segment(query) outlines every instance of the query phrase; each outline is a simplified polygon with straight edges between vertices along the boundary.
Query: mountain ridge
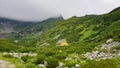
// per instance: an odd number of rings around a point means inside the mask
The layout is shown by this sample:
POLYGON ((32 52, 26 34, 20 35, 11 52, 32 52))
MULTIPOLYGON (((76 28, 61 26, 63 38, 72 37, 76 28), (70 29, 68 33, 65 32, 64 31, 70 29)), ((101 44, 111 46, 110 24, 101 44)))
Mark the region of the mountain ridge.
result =
MULTIPOLYGON (((64 20, 62 16, 52 17, 45 20, 39 22, 36 21, 36 22, 25 22, 25 21, 19 21, 20 20, 8 19, 8 18, 0 18, 0 30, 1 32, 0 32, 1 36, 3 36, 4 37, 4 35, 3 34, 6 34, 6 38, 8 34, 11 34, 11 33, 13 34, 14 32, 16 36, 18 34, 19 35, 19 34, 24 34, 27 33, 27 30, 28 32, 33 32, 30 29, 34 28, 35 30, 34 31, 36 31, 40 27, 38 25, 41 25, 44 26, 44 25, 42 25, 43 23, 47 24, 46 22, 47 22, 47 20, 48 20, 48 22, 50 26, 49 20, 52 23, 51 26, 52 27, 52 24, 54 25, 54 24, 57 24, 57 21, 59 21, 59 20, 64 20), (55 22, 56 21, 56 23, 52 23, 53 20, 55 22), (36 28, 33 27, 38 26, 38 28, 36 27, 36 28), (26 30, 26 29, 28 29, 26 30)), ((40 30, 38 30, 39 32, 40 30)), ((40 26, 41 29, 41 26, 40 26)))
POLYGON ((116 25, 114 24, 118 24, 119 25, 120 17, 120 11, 118 10, 119 11, 115 11, 111 13, 111 12, 106 14, 100 15, 92 15, 91 17, 91 15, 80 17, 73 17, 61 22, 62 23, 60 23, 55 27, 51 28, 50 30, 46 32, 42 35, 38 36, 38 42, 36 43, 40 43, 37 45, 41 45, 39 44, 48 42, 52 44, 50 45, 54 45, 56 44, 55 42, 60 39, 63 38, 68 39, 66 40, 70 43, 84 41, 90 41, 88 42, 93 41, 100 42, 101 40, 101 42, 110 38, 115 38, 113 39, 119 40, 119 34, 120 36, 119 32, 113 32, 115 31, 119 31, 119 27, 120 28, 118 25, 117 27, 115 27, 116 25), (53 41, 53 38, 58 35, 59 35, 60 35, 59 38, 53 41), (111 32, 109 29, 113 28, 114 28, 111 32), (110 31, 107 31, 108 30, 110 31))
POLYGON ((9 38, 0 39, 0 58, 2 53, 3 54, 2 57, 9 59, 11 59, 9 61, 13 60, 12 62, 19 68, 28 67, 39 68, 38 65, 39 64, 43 66, 47 63, 47 66, 44 67, 49 68, 54 68, 58 67, 63 68, 67 67, 68 68, 119 68, 120 66, 120 60, 119 62, 120 56, 120 13, 119 9, 114 9, 114 10, 108 13, 100 15, 87 15, 82 17, 78 17, 74 16, 66 20, 60 17, 56 18, 51 18, 44 20, 45 21, 35 23, 30 25, 24 29, 20 30, 18 33, 9 35, 9 38), (20 61, 16 61, 18 62, 23 65, 20 65, 13 61, 16 59, 24 61, 24 63, 21 63, 20 61), (33 54, 37 55, 33 57, 32 53, 33 54), (23 57, 23 54, 27 54, 25 55, 23 57), (45 60, 45 64, 44 63, 45 60))

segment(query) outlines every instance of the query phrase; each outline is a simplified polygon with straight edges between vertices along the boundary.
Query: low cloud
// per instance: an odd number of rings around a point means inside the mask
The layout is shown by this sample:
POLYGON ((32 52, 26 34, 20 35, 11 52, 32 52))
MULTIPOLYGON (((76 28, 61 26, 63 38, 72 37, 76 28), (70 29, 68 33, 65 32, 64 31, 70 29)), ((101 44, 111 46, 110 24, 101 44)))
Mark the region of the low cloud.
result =
POLYGON ((0 16, 3 17, 13 18, 15 19, 29 21, 38 21, 51 17, 56 16, 62 14, 65 19, 66 17, 66 19, 70 17, 75 15, 78 16, 83 16, 87 14, 102 14, 106 13, 119 6, 120 6, 120 0, 91 0, 93 1, 89 0, 0 0, 0 16))

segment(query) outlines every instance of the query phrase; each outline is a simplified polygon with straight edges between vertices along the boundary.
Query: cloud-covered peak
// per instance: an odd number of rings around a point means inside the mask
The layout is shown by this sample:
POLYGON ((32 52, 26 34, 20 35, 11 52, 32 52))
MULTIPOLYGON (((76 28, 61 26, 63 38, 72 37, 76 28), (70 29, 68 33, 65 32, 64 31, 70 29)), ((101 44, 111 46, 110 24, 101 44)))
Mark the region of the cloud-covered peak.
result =
POLYGON ((6 17, 13 18, 21 20, 32 21, 38 21, 49 18, 50 17, 54 17, 60 15, 58 14, 62 14, 64 18, 68 18, 74 16, 74 15, 78 16, 82 16, 88 14, 101 14, 106 13, 110 11, 114 8, 120 6, 120 0, 91 0, 93 1, 89 0, 0 0, 0 16, 6 17))

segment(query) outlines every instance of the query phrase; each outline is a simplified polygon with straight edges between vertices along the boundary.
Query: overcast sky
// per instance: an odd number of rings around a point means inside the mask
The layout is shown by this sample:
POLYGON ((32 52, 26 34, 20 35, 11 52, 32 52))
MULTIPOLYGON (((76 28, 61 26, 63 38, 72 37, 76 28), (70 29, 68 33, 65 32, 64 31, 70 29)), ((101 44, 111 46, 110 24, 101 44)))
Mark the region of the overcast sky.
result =
POLYGON ((0 17, 6 17, 20 20, 31 21, 38 21, 51 17, 57 16, 61 14, 61 15, 66 19, 70 17, 75 15, 76 16, 83 16, 87 14, 102 14, 106 13, 119 6, 120 6, 120 0, 0 0, 0 17))

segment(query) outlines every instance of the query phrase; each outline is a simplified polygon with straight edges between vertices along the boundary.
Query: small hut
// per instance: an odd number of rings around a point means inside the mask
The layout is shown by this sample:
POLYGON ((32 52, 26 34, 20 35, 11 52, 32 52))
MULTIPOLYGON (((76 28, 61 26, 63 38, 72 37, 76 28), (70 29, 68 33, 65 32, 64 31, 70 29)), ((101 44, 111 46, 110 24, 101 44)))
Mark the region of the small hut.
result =
POLYGON ((56 43, 56 46, 68 46, 67 40, 65 39, 61 39, 57 41, 59 42, 56 43))

